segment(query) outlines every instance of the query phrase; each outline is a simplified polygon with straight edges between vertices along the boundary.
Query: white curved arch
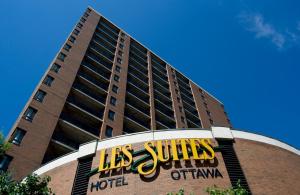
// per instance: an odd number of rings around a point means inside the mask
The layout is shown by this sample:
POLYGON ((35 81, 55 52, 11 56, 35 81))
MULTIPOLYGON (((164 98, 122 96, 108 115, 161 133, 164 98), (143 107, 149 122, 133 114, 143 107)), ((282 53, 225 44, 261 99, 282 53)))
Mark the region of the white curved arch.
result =
POLYGON ((229 128, 219 127, 213 127, 212 130, 202 129, 192 129, 182 130, 176 129, 172 130, 152 131, 143 132, 131 134, 123 135, 99 141, 92 142, 81 145, 78 151, 66 155, 48 163, 33 172, 39 175, 59 166, 63 165, 82 157, 88 155, 93 154, 97 151, 105 148, 109 148, 121 145, 138 143, 142 142, 169 139, 192 138, 205 138, 230 139, 234 138, 255 141, 264 143, 279 147, 294 153, 300 156, 300 151, 297 149, 289 145, 274 139, 264 136, 252 133, 242 131, 234 130, 230 130, 229 128))

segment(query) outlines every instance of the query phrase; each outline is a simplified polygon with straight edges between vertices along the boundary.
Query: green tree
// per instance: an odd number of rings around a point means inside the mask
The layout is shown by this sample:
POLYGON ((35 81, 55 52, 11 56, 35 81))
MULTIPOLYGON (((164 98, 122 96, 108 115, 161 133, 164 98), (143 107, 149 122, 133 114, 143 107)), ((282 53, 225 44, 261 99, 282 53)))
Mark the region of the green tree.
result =
MULTIPOLYGON (((166 194, 168 195, 182 195, 186 194, 184 193, 184 189, 182 188, 175 194, 172 192, 166 194)), ((193 195, 193 193, 190 193, 190 195, 193 195)))
POLYGON ((3 156, 6 151, 10 148, 11 144, 6 141, 4 136, 2 132, 0 130, 0 157, 3 156))
POLYGON ((247 195, 248 193, 248 191, 241 186, 240 181, 238 181, 236 187, 231 187, 227 189, 223 189, 218 187, 215 185, 212 187, 208 187, 206 190, 206 192, 210 195, 247 195))
POLYGON ((14 194, 21 195, 49 195, 54 194, 51 189, 51 188, 48 187, 48 184, 51 180, 49 176, 41 177, 35 174, 27 176, 23 181, 19 182, 14 181, 11 176, 10 173, 1 171, 0 176, 0 194, 3 195, 16 195, 14 194))

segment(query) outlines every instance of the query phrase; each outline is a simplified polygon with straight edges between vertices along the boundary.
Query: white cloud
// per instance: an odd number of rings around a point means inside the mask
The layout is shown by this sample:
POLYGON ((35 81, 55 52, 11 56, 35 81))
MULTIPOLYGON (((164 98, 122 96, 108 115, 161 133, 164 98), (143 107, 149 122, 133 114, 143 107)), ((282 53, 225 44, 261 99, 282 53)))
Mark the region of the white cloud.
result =
POLYGON ((286 44, 287 40, 286 35, 278 31, 274 28, 272 24, 265 22, 265 21, 262 15, 258 13, 245 13, 240 14, 239 17, 242 23, 246 24, 246 30, 250 31, 255 33, 255 37, 259 39, 261 38, 265 38, 270 40, 278 49, 282 49, 286 44))

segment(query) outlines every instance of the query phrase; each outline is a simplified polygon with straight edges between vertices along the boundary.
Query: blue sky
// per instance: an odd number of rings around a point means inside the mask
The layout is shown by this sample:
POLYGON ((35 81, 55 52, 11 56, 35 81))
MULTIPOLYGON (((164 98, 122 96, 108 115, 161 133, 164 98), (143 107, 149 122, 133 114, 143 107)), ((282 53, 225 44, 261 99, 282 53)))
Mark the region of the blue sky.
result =
POLYGON ((0 129, 7 133, 16 119, 49 64, 88 5, 94 8, 164 59, 223 102, 233 124, 234 128, 250 131, 279 139, 300 149, 299 135, 300 131, 298 124, 300 120, 300 12, 300 1, 294 0, 261 1, 257 0, 196 0, 192 1, 166 0, 159 0, 145 1, 139 0, 119 1, 115 0, 89 1, 47 1, 3 0, 0 4, 1 25, 0 38, 0 75, 0 129))

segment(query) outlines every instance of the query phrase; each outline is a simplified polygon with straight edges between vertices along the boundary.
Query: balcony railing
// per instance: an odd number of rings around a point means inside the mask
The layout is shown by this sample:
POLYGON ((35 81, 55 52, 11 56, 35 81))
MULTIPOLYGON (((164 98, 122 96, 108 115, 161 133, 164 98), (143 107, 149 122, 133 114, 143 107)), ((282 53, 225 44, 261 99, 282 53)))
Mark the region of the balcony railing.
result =
POLYGON ((75 150, 77 150, 79 147, 80 143, 78 143, 72 140, 67 138, 62 132, 55 131, 52 136, 52 139, 56 140, 74 149, 75 150))
POLYGON ((98 128, 94 127, 91 126, 86 124, 79 120, 73 117, 68 114, 64 113, 62 113, 60 117, 61 119, 66 121, 74 125, 75 126, 79 127, 79 128, 96 136, 99 136, 100 132, 100 125, 98 128))

